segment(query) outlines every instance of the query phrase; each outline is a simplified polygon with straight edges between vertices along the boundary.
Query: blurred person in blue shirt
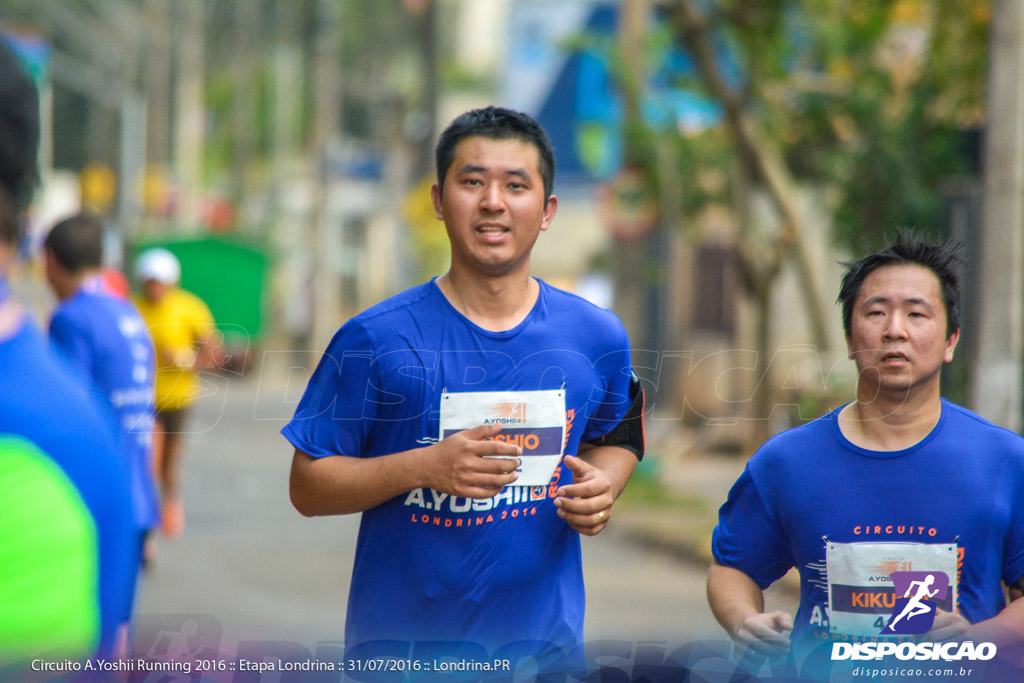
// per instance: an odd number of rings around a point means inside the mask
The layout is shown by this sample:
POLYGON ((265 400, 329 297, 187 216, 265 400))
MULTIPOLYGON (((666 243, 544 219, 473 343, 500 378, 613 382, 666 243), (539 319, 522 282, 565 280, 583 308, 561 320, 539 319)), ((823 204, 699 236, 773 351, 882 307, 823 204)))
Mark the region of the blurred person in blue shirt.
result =
POLYGON ((0 490, 0 520, 25 511, 21 495, 27 486, 38 485, 52 493, 68 492, 67 481, 73 485, 74 496, 60 495, 67 504, 49 509, 54 520, 66 522, 56 536, 40 535, 40 527, 7 525, 0 529, 0 546, 5 552, 0 567, 0 596, 17 595, 15 603, 0 599, 4 626, 0 663, 58 650, 113 655, 122 610, 130 587, 132 530, 128 478, 110 426, 87 395, 81 390, 12 293, 7 279, 17 253, 22 215, 36 181, 36 152, 39 136, 39 104, 35 88, 13 55, 0 43, 0 379, 0 435, 22 437, 10 443, 22 444, 0 450, 0 474, 5 484, 0 490), (91 586, 87 601, 68 595, 68 584, 91 586), (45 547, 57 537, 68 543, 66 557, 45 547), (53 620, 41 625, 36 609, 48 609, 53 620), (43 589, 38 577, 61 576, 43 589), (45 458, 51 459, 60 470, 49 467, 45 458), (75 508, 75 495, 85 504, 75 508), (83 622, 61 631, 75 620, 83 622))
MULTIPOLYGON (((138 565, 141 561, 146 535, 159 521, 158 499, 152 465, 154 402, 154 349, 145 324, 134 305, 107 286, 102 267, 104 230, 98 216, 78 214, 58 222, 44 239, 45 276, 60 302, 53 314, 50 324, 50 338, 57 351, 68 359, 87 387, 94 387, 104 398, 116 434, 120 437, 125 466, 130 475, 133 516, 136 532, 135 552, 138 565)), ((125 619, 130 619, 131 605, 131 600, 125 607, 125 619)))

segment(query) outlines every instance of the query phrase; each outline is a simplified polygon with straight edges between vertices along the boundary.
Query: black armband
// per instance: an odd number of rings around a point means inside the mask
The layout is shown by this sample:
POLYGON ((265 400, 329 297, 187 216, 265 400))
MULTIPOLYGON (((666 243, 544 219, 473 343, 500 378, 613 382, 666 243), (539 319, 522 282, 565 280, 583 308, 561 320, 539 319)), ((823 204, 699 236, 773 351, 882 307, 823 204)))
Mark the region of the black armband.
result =
POLYGON ((632 371, 629 389, 629 396, 631 404, 619 424, 602 437, 586 442, 594 446, 616 446, 630 451, 636 456, 638 461, 642 459, 645 452, 645 441, 643 419, 645 403, 645 395, 638 376, 632 371))

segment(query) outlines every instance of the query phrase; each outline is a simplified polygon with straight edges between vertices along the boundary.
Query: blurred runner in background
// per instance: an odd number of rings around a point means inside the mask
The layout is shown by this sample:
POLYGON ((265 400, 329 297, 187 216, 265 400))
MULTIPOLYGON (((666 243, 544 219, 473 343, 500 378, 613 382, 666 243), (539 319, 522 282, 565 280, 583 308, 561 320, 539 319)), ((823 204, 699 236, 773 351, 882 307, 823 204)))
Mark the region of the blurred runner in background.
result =
MULTIPOLYGON (((136 563, 140 565, 147 531, 159 523, 158 501, 151 460, 154 405, 154 350, 144 322, 134 306, 109 288, 102 269, 104 228, 97 216, 80 214, 60 221, 48 233, 44 242, 45 274, 50 285, 60 302, 50 320, 50 337, 56 349, 68 358, 87 386, 94 386, 106 400, 108 412, 115 431, 121 439, 125 465, 130 475, 133 512, 137 536, 135 547, 136 563)), ((132 609, 131 601, 125 607, 124 618, 129 622, 132 609)))
POLYGON ((156 408, 153 453, 154 468, 162 499, 162 530, 167 537, 175 538, 183 534, 185 523, 184 507, 181 489, 181 460, 187 413, 201 391, 197 374, 201 369, 216 367, 221 355, 213 316, 204 302, 196 296, 180 288, 181 266, 176 256, 166 249, 156 248, 144 252, 135 263, 135 275, 143 293, 134 300, 149 329, 156 350, 156 408))
POLYGON ((23 212, 36 182, 36 152, 39 136, 39 105, 36 90, 12 54, 0 42, 0 376, 4 388, 0 393, 0 636, 0 664, 61 648, 61 652, 112 655, 134 573, 131 548, 134 542, 128 479, 110 425, 75 381, 10 291, 7 279, 17 253, 23 212))

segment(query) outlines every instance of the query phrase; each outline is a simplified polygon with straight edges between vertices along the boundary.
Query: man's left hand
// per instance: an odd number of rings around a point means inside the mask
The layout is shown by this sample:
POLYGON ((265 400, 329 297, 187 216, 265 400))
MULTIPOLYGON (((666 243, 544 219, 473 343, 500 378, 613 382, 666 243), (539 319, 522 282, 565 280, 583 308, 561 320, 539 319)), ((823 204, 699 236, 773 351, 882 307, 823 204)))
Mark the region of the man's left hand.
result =
POLYGON ((963 617, 958 614, 941 610, 937 610, 932 628, 923 635, 925 639, 933 642, 960 641, 964 639, 971 624, 963 617))
POLYGON ((604 471, 574 456, 568 455, 564 459, 564 463, 573 473, 574 484, 560 487, 557 491, 554 503, 557 508, 557 514, 561 517, 574 529, 583 535, 594 536, 604 529, 608 522, 615 498, 610 478, 604 471))

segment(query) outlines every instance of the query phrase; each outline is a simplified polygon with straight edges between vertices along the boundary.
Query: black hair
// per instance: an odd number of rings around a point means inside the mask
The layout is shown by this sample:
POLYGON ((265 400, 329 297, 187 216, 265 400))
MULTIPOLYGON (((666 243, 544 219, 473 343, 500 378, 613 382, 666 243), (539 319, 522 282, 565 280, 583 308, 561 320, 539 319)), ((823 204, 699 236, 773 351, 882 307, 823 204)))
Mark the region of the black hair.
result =
POLYGON ((18 215, 25 210, 38 178, 37 163, 37 152, 39 137, 39 99, 35 86, 21 65, 4 43, 0 39, 0 243, 15 244, 19 237, 19 226, 18 215))
POLYGON ((533 118, 524 113, 500 107, 489 106, 463 113, 451 122, 441 135, 435 150, 435 161, 439 188, 443 191, 443 185, 446 174, 453 161, 458 143, 467 137, 478 136, 499 140, 516 139, 532 145, 537 149, 539 158, 539 171, 543 181, 545 202, 552 195, 555 171, 554 151, 550 141, 543 129, 533 118))
POLYGON ((880 267, 894 265, 919 265, 931 270, 939 279, 946 310, 946 337, 960 328, 960 294, 961 288, 959 268, 963 263, 960 253, 963 247, 962 243, 949 241, 941 243, 928 242, 917 230, 900 229, 886 247, 869 254, 854 262, 841 262, 847 271, 843 277, 837 302, 841 304, 845 334, 850 335, 853 309, 863 283, 869 274, 880 267))
POLYGON ((103 227, 99 218, 91 214, 81 213, 62 220, 51 229, 44 241, 44 248, 53 254, 59 264, 72 273, 76 273, 101 267, 103 254, 103 227))
POLYGON ((16 246, 19 242, 20 232, 19 211, 11 194, 0 184, 0 245, 16 246))

